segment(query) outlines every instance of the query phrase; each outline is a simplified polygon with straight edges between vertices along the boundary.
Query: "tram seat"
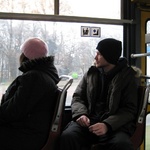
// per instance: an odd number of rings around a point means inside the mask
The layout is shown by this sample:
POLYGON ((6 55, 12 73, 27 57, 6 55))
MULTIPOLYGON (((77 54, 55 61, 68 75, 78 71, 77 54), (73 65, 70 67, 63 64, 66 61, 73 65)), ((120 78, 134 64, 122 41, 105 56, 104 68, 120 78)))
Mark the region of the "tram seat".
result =
POLYGON ((66 84, 65 84, 63 88, 58 88, 57 93, 57 100, 55 109, 52 123, 49 134, 49 136, 46 143, 41 150, 55 150, 56 148, 58 139, 60 135, 62 129, 61 127, 62 123, 63 113, 65 105, 67 95, 67 91, 69 87, 70 87, 73 82, 73 81, 72 77, 64 75, 60 76, 60 79, 66 78, 68 79, 66 84))
POLYGON ((133 142, 134 150, 137 150, 140 146, 142 144, 144 137, 145 128, 146 120, 146 114, 148 103, 149 90, 148 89, 146 86, 139 86, 138 93, 138 99, 139 109, 136 125, 136 129, 132 137, 131 138, 132 144, 133 142))
MULTIPOLYGON (((150 89, 150 87, 146 86, 139 86, 138 89, 138 101, 139 111, 137 116, 136 129, 132 137, 131 138, 131 142, 133 143, 134 149, 135 150, 137 150, 139 148, 143 141, 144 137, 145 128, 146 118, 146 113, 148 104, 148 100, 150 89)), ((97 150, 101 149, 98 147, 101 146, 101 143, 96 144, 92 145, 91 150, 97 150)))

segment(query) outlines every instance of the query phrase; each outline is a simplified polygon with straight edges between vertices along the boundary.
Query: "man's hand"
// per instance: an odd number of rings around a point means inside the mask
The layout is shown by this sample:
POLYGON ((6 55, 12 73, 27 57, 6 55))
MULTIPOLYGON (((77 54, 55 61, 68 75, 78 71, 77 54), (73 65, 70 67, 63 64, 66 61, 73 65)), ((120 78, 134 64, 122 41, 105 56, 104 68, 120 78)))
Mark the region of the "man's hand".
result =
POLYGON ((82 126, 84 127, 88 127, 90 125, 90 121, 88 117, 84 115, 83 115, 77 119, 76 122, 82 126))
POLYGON ((107 125, 104 123, 96 123, 96 124, 89 126, 89 131, 97 135, 98 136, 106 134, 108 130, 107 125))

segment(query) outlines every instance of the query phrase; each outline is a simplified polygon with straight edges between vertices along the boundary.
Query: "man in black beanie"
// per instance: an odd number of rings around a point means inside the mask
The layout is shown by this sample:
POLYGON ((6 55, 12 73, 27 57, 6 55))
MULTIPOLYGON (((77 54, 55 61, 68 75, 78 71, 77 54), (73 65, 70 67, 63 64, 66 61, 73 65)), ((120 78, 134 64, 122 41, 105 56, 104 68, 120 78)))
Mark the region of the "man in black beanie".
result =
POLYGON ((121 41, 115 40, 116 39, 112 39, 108 38, 110 39, 106 39, 99 42, 96 49, 98 50, 109 63, 114 64, 116 65, 120 56, 121 56, 122 46, 122 45, 121 41))
POLYGON ((137 87, 135 74, 137 73, 127 64, 127 61, 124 57, 120 58, 122 50, 122 42, 115 39, 109 38, 103 40, 99 42, 96 48, 97 49, 97 53, 95 57, 95 66, 91 66, 87 72, 83 77, 76 89, 74 93, 71 105, 72 111, 72 120, 67 126, 63 132, 60 138, 60 150, 90 150, 92 145, 99 142, 99 150, 133 150, 133 146, 130 140, 130 138, 134 132, 135 128, 135 123, 137 111, 137 87))

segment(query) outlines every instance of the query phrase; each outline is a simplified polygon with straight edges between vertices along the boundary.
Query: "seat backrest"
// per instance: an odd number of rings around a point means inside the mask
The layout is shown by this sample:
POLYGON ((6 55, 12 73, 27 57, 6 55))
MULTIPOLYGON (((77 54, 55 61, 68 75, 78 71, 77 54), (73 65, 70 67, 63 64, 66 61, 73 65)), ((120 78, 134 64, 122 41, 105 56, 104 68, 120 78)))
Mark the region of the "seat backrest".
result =
POLYGON ((146 113, 148 104, 148 100, 150 89, 150 87, 148 86, 139 86, 138 91, 138 97, 139 109, 137 121, 136 125, 136 129, 132 137, 131 138, 132 144, 133 142, 134 150, 137 150, 139 148, 143 141, 144 137, 145 130, 146 118, 146 113))
POLYGON ((72 77, 68 76, 63 76, 65 75, 61 76, 60 75, 60 79, 66 78, 68 79, 67 82, 63 88, 58 88, 57 93, 57 101, 54 114, 52 124, 50 130, 48 139, 46 143, 42 149, 43 150, 55 150, 56 148, 56 144, 58 140, 59 136, 61 132, 61 128, 62 122, 63 112, 66 100, 67 92, 68 88, 70 87, 73 82, 73 81, 72 77))

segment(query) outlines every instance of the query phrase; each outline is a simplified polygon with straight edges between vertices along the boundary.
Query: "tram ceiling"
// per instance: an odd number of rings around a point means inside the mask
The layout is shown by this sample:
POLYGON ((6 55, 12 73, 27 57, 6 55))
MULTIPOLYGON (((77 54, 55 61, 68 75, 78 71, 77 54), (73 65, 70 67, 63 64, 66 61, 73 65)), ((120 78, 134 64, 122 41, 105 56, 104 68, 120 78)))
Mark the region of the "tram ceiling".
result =
POLYGON ((131 2, 133 2, 143 4, 148 4, 146 5, 150 4, 150 0, 131 0, 131 2))
POLYGON ((27 20, 44 21, 48 21, 65 22, 70 22, 83 23, 87 23, 104 24, 112 24, 116 25, 131 24, 135 24, 137 23, 133 20, 121 19, 113 19, 97 18, 82 17, 70 16, 53 15, 34 14, 30 14, 16 13, 6 13, 0 12, 0 19, 10 19, 23 20, 27 20))
POLYGON ((132 0, 130 1, 134 3, 137 5, 137 8, 141 9, 139 10, 150 11, 150 0, 132 0))

